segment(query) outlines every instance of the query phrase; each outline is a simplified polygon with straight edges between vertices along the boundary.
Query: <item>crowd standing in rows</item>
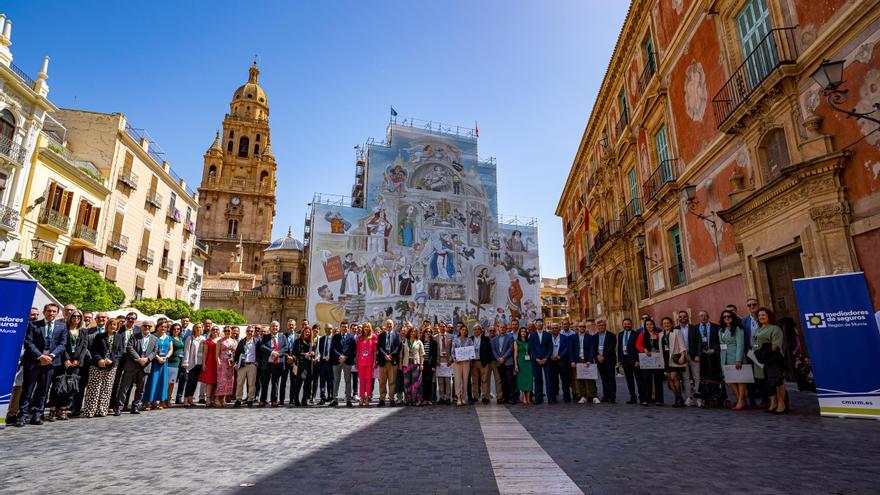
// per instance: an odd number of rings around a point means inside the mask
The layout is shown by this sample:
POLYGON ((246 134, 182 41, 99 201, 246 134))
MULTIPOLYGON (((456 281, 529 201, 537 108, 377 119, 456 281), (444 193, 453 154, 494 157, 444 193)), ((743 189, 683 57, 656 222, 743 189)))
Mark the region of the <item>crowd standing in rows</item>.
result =
POLYGON ((521 326, 516 319, 488 326, 424 322, 418 326, 386 320, 376 330, 370 322, 320 326, 290 319, 283 330, 276 320, 267 326, 249 325, 241 336, 239 326, 219 326, 210 321, 139 320, 136 312, 115 319, 66 306, 60 319, 58 306, 47 303, 42 312, 32 307, 7 423, 20 426, 76 417, 97 417, 179 406, 219 408, 339 405, 368 407, 377 396, 377 406, 490 403, 493 393, 498 404, 540 404, 544 402, 615 403, 617 372, 624 374, 631 404, 664 405, 664 381, 673 394, 672 407, 724 405, 736 411, 755 406, 780 415, 788 411, 784 383, 788 356, 794 359, 799 383, 810 383, 809 360, 803 353, 800 339, 790 351, 772 311, 749 299, 749 314, 741 319, 732 304, 721 313, 719 323, 710 322, 708 312, 700 311, 695 325, 686 311, 656 321, 644 314, 637 329, 628 317, 615 334, 604 319, 551 325, 548 332, 540 319, 521 326), (752 373, 733 373, 744 368, 752 373))

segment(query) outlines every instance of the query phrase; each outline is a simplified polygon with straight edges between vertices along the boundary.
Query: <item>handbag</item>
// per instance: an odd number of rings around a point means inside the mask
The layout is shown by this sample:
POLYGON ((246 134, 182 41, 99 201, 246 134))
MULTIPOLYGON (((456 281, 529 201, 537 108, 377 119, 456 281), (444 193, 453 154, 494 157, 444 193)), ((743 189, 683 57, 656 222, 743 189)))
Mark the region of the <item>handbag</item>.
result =
POLYGON ((54 378, 53 383, 55 393, 57 398, 62 401, 68 401, 78 394, 80 388, 79 385, 79 374, 70 374, 65 369, 65 373, 54 378))
POLYGON ((682 365, 678 363, 680 362, 682 355, 682 353, 676 353, 670 356, 671 364, 673 364, 677 366, 682 366, 682 365))

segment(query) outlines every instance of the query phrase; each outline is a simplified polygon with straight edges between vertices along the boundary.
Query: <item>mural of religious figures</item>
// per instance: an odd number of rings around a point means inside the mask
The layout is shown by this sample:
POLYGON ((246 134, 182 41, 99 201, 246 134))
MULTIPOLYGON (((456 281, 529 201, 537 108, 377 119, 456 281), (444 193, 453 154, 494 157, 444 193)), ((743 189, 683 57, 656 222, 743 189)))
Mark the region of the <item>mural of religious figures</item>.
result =
POLYGON ((345 219, 340 213, 333 211, 327 211, 324 217, 326 221, 330 224, 330 232, 336 234, 343 234, 353 225, 345 219))
POLYGON ((368 251, 381 252, 387 251, 388 245, 388 236, 390 235, 391 225, 388 221, 384 209, 379 209, 374 214, 366 223, 366 232, 368 236, 368 251))
POLYGON ((342 284, 339 292, 340 295, 351 294, 357 295, 361 293, 361 289, 359 275, 362 269, 354 260, 354 253, 347 253, 342 263, 343 271, 343 275, 342 284))
POLYGON ((415 222, 412 217, 414 209, 411 205, 407 209, 403 218, 398 221, 398 242, 401 246, 408 247, 412 247, 415 241, 415 222))
POLYGON ((489 269, 486 267, 481 268, 477 277, 477 302, 481 305, 490 305, 492 302, 492 292, 495 281, 491 276, 490 278, 489 269))

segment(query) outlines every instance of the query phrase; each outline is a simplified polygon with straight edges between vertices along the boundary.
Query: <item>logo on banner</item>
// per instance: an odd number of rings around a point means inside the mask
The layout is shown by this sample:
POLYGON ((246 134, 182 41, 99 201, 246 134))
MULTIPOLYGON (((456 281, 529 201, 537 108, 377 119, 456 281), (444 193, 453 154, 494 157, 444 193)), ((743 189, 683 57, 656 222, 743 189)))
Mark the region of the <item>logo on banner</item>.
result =
POLYGON ((806 313, 805 318, 808 328, 813 329, 822 328, 826 328, 827 326, 824 313, 806 313))

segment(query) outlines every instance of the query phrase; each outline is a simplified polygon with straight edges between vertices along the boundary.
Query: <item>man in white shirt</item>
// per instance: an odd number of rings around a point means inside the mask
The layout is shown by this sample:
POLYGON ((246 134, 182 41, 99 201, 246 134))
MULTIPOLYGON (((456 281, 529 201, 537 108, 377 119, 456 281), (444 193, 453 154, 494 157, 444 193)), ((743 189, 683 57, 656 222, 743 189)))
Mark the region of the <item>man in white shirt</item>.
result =
POLYGON ((253 407, 255 397, 256 387, 257 369, 256 342, 254 338, 255 330, 254 325, 249 325, 246 330, 246 334, 244 339, 240 340, 237 346, 234 357, 235 366, 237 370, 237 379, 235 396, 236 400, 234 406, 236 408, 240 407, 242 403, 245 399, 243 394, 245 383, 247 386, 247 398, 246 403, 249 407, 253 407))
POLYGON ((686 397, 685 406, 702 406, 702 401, 698 398, 695 399, 694 394, 698 390, 701 377, 700 372, 700 365, 701 343, 698 330, 695 325, 690 324, 688 312, 683 310, 678 312, 678 326, 676 329, 680 334, 687 350, 685 367, 682 374, 682 382, 686 397))
MULTIPOLYGON (((453 337, 447 333, 447 326, 445 322, 439 322, 439 334, 434 337, 437 348, 438 364, 438 370, 442 364, 452 367, 452 353, 451 349, 453 337)), ((437 376, 437 386, 438 404, 451 404, 451 378, 448 376, 437 376)))

